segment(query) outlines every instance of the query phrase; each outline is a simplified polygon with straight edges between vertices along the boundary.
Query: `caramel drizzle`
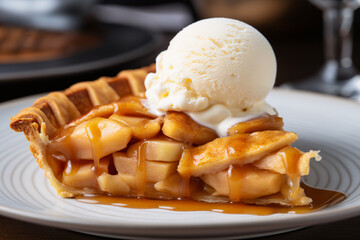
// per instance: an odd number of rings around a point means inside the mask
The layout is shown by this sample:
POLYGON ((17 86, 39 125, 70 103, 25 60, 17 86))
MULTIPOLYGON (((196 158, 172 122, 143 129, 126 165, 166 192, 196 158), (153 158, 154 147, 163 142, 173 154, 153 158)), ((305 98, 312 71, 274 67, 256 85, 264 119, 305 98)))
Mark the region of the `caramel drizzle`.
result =
POLYGON ((243 176, 243 172, 240 166, 236 165, 230 165, 230 166, 227 173, 227 179, 229 191, 229 197, 230 201, 234 202, 238 202, 241 200, 242 180, 243 176))
POLYGON ((85 127, 86 132, 89 139, 91 143, 91 148, 92 156, 94 163, 94 170, 97 175, 101 175, 99 166, 101 150, 102 147, 100 143, 101 134, 101 130, 99 129, 98 124, 100 120, 100 118, 94 121, 88 122, 85 127))
POLYGON ((135 176, 135 185, 138 191, 137 190, 137 195, 140 197, 144 197, 146 189, 146 156, 147 142, 145 141, 142 143, 141 143, 138 149, 137 158, 137 166, 135 176))
MULTIPOLYGON (((183 154, 182 157, 183 159, 181 160, 185 163, 183 164, 187 167, 184 168, 188 170, 180 175, 181 178, 180 193, 182 195, 185 197, 190 197, 191 193, 190 181, 191 179, 191 171, 193 164, 192 157, 188 155, 183 154)), ((185 149, 183 149, 183 152, 187 150, 185 149)))
POLYGON ((284 185, 282 189, 281 188, 281 193, 283 197, 288 199, 288 200, 292 201, 296 200, 297 197, 302 196, 299 191, 304 191, 300 188, 300 184, 301 176, 299 166, 299 160, 301 156, 301 152, 297 149, 292 147, 286 147, 281 150, 278 153, 281 157, 283 163, 285 167, 287 176, 288 176, 290 182, 284 185), (298 186, 299 187, 294 187, 294 186, 298 186))

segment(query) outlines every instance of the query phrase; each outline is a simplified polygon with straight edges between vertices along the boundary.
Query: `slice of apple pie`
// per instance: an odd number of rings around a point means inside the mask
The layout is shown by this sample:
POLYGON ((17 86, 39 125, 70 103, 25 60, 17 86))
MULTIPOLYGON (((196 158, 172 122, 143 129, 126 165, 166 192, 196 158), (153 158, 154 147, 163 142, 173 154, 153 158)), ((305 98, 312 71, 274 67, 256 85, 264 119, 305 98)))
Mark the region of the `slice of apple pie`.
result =
POLYGON ((137 197, 160 199, 173 199, 190 198, 202 201, 240 202, 263 205, 276 203, 289 206, 308 205, 311 201, 300 186, 300 177, 309 173, 309 162, 311 158, 320 159, 317 151, 303 152, 290 145, 299 138, 295 133, 283 131, 283 119, 276 115, 265 114, 259 117, 243 122, 237 123, 228 130, 228 136, 219 138, 215 131, 198 123, 183 112, 170 111, 161 116, 154 115, 148 108, 148 103, 144 95, 144 80, 147 74, 155 71, 155 65, 139 69, 122 71, 115 77, 104 77, 92 82, 77 83, 63 92, 54 92, 36 101, 32 107, 24 109, 11 119, 10 127, 16 131, 24 132, 30 143, 30 148, 41 167, 60 196, 71 197, 87 194, 104 194, 114 196, 137 197))

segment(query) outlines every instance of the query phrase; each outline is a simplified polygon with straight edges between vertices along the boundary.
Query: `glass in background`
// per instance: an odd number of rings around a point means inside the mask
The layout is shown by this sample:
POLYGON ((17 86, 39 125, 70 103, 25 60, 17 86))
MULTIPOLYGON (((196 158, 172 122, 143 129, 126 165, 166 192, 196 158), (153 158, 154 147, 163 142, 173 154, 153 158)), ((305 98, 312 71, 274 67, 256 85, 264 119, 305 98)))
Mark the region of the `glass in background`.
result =
POLYGON ((323 11, 324 31, 324 39, 325 61, 324 65, 316 75, 297 83, 290 83, 282 85, 285 87, 307 90, 353 98, 360 101, 360 77, 357 69, 354 67, 352 59, 352 32, 351 34, 354 12, 360 5, 360 0, 308 0, 323 11))

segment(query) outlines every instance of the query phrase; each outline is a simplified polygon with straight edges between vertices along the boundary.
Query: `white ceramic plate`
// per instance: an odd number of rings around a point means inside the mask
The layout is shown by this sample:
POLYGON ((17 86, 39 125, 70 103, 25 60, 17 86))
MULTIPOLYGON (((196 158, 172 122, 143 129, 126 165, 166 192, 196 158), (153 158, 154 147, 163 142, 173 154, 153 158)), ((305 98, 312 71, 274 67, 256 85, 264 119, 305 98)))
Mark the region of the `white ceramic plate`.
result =
POLYGON ((265 235, 281 232, 316 224, 339 220, 360 214, 360 104, 354 102, 333 97, 297 91, 275 89, 270 95, 268 99, 284 119, 287 130, 297 132, 300 138, 296 145, 303 150, 320 149, 323 160, 319 162, 312 162, 310 175, 304 179, 309 184, 313 186, 341 191, 348 194, 348 198, 340 204, 330 208, 308 214, 280 214, 264 216, 225 214, 210 212, 175 212, 166 210, 152 209, 141 210, 99 205, 84 204, 72 199, 66 199, 56 196, 55 192, 49 185, 45 177, 28 149, 28 143, 22 134, 12 132, 8 127, 10 117, 23 108, 31 105, 36 96, 21 99, 2 104, 0 111, 0 214, 25 221, 77 231, 100 235, 127 238, 184 238, 188 237, 197 238, 216 238, 245 237, 265 235))

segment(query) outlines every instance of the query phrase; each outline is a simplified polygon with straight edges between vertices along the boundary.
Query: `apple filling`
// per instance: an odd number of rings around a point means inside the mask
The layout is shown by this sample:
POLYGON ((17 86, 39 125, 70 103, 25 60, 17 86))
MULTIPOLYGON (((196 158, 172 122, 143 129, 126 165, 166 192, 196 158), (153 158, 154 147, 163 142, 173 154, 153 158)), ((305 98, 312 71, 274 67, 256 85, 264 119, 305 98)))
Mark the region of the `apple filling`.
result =
POLYGON ((49 164, 58 181, 70 188, 81 190, 85 193, 104 194, 115 196, 142 197, 161 199, 183 198, 187 197, 204 201, 220 201, 265 204, 275 203, 292 206, 309 204, 312 200, 307 198, 300 184, 300 177, 309 173, 309 162, 311 158, 320 159, 317 151, 304 152, 290 146, 298 138, 295 133, 282 131, 283 123, 280 117, 273 115, 264 115, 258 118, 236 124, 228 130, 228 137, 218 138, 214 131, 197 123, 184 113, 178 112, 168 112, 165 116, 159 117, 152 115, 144 106, 147 99, 139 97, 129 96, 107 105, 100 105, 85 115, 63 126, 52 135, 46 148, 46 152, 49 164))

